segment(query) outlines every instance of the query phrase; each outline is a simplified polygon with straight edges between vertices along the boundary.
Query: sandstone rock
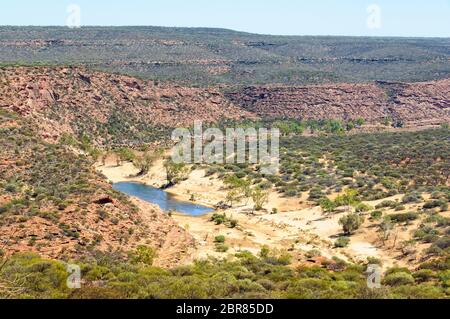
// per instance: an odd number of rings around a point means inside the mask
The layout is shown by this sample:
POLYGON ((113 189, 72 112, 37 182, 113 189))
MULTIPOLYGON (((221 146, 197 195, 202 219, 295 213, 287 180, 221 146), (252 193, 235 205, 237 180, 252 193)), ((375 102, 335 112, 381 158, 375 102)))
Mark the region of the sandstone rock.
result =
POLYGON ((253 114, 229 102, 219 90, 215 89, 191 88, 178 85, 145 81, 125 76, 108 74, 75 67, 70 68, 48 67, 19 67, 17 68, 7 68, 0 70, 0 77, 5 78, 11 85, 0 87, 0 104, 24 116, 32 116, 38 118, 37 124, 42 132, 69 133, 85 128, 85 123, 91 123, 92 133, 95 137, 96 122, 106 123, 118 112, 131 123, 139 121, 154 125, 162 125, 167 127, 184 126, 191 126, 195 120, 201 120, 205 122, 216 122, 223 119, 255 118, 253 114), (58 118, 57 123, 52 119, 58 118))
POLYGON ((328 119, 353 120, 361 117, 370 123, 378 123, 386 118, 404 122, 407 125, 415 126, 444 123, 450 121, 450 105, 446 102, 450 97, 450 80, 443 80, 424 83, 405 84, 383 82, 368 84, 343 84, 297 87, 282 86, 278 87, 247 87, 242 90, 230 93, 226 95, 230 100, 239 105, 248 111, 255 113, 259 116, 276 118, 283 117, 310 120, 328 119))

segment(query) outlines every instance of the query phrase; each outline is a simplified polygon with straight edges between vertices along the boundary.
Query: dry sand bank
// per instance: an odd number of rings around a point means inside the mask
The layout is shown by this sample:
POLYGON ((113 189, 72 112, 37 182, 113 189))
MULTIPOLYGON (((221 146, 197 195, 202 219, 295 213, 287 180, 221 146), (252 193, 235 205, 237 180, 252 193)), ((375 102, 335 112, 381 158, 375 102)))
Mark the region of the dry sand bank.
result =
MULTIPOLYGON (((328 216, 324 215, 320 207, 315 207, 308 203, 306 193, 298 198, 285 198, 273 191, 269 198, 269 203, 266 207, 268 211, 253 215, 248 213, 252 210, 252 203, 242 204, 227 210, 219 211, 238 221, 238 226, 234 228, 228 228, 224 225, 215 225, 211 220, 211 214, 199 217, 176 214, 172 216, 175 221, 195 238, 198 247, 192 254, 190 260, 210 256, 223 257, 245 249, 257 254, 265 244, 272 249, 290 251, 294 257, 294 264, 305 259, 304 253, 313 250, 319 250, 324 257, 331 258, 335 256, 348 261, 365 261, 369 257, 375 257, 381 259, 385 267, 396 265, 407 266, 409 261, 402 259, 399 253, 398 245, 401 241, 409 238, 410 228, 397 228, 394 240, 388 241, 385 245, 381 245, 375 223, 367 217, 364 226, 352 236, 350 244, 347 248, 334 249, 334 242, 343 232, 338 220, 346 213, 339 213, 328 216), (227 238, 225 244, 230 247, 227 253, 216 252, 214 238, 219 235, 223 235, 227 238), (274 215, 269 213, 273 208, 277 208, 280 213, 274 215)), ((189 201, 193 197, 195 203, 212 207, 219 202, 224 200, 227 192, 222 182, 214 177, 205 177, 205 170, 194 170, 190 174, 188 179, 173 187, 169 191, 181 200, 189 201)), ((97 169, 102 173, 112 182, 134 181, 157 187, 164 185, 166 180, 162 161, 158 161, 146 176, 136 178, 137 170, 130 162, 117 167, 113 162, 107 162, 105 166, 97 165, 97 169)), ((374 206, 383 200, 367 203, 374 206)), ((401 199, 399 195, 388 199, 401 199)))

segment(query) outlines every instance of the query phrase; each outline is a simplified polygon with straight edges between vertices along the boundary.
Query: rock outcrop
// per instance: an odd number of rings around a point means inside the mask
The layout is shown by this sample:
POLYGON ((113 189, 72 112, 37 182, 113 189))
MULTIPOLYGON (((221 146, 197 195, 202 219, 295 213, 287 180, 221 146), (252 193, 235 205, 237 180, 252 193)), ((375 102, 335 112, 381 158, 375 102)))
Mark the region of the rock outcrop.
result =
POLYGON ((178 127, 191 127, 195 120, 214 123, 222 119, 236 119, 252 117, 250 113, 235 105, 225 98, 219 90, 185 87, 173 84, 141 80, 127 76, 108 74, 75 67, 59 67, 53 68, 43 67, 0 68, 0 107, 8 109, 27 117, 37 119, 36 123, 49 138, 56 139, 63 133, 76 133, 80 135, 86 132, 93 136, 111 134, 111 127, 126 127, 133 134, 139 134, 137 127, 149 126, 178 127))
POLYGON ((85 156, 76 154, 69 147, 46 143, 36 135, 36 128, 32 121, 24 120, 12 113, 5 112, 0 109, 0 241, 1 253, 12 254, 20 252, 34 252, 48 258, 66 260, 75 260, 79 258, 94 256, 99 253, 114 255, 125 260, 140 244, 153 248, 157 254, 155 265, 171 267, 190 257, 189 250, 194 247, 194 239, 171 218, 156 206, 140 202, 114 191, 109 183, 92 168, 93 162, 85 156))
POLYGON ((434 125, 450 121, 450 79, 432 82, 408 84, 383 82, 367 84, 343 84, 297 87, 248 87, 238 91, 228 93, 227 96, 232 102, 261 117, 268 117, 275 118, 279 117, 303 119, 335 119, 348 120, 362 118, 369 122, 378 123, 387 118, 393 120, 402 122, 407 126, 417 126, 434 125))

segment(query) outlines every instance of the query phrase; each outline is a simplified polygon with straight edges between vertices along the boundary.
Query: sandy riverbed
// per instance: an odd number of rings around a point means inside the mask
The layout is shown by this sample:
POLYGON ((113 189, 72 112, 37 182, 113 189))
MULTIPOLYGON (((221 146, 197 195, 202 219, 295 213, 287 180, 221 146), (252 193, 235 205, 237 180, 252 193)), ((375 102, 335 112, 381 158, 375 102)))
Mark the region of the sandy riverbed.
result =
MULTIPOLYGON (((295 264, 297 258, 302 259, 305 252, 312 250, 319 250, 324 257, 332 258, 334 256, 350 261, 365 260, 369 257, 377 257, 384 262, 385 267, 396 264, 405 265, 404 261, 396 260, 399 252, 395 249, 390 249, 380 246, 376 229, 368 219, 363 228, 352 236, 350 246, 344 249, 334 249, 334 242, 341 233, 340 219, 344 213, 325 216, 319 207, 313 207, 306 200, 306 194, 297 198, 284 198, 275 192, 271 192, 269 199, 269 203, 266 207, 268 213, 273 208, 277 208, 279 213, 274 215, 267 213, 253 215, 248 213, 252 207, 251 201, 246 205, 242 203, 233 208, 221 212, 238 221, 238 226, 234 228, 228 228, 224 225, 216 225, 210 221, 211 214, 199 217, 188 216, 179 214, 173 214, 174 220, 194 237, 197 243, 197 249, 191 256, 191 260, 210 256, 223 257, 233 254, 238 251, 247 250, 257 254, 264 245, 279 251, 283 250, 292 252, 295 264), (219 235, 224 235, 229 249, 227 254, 216 252, 214 238, 219 235)), ((225 199, 227 191, 221 181, 214 177, 205 177, 205 170, 195 170, 190 174, 188 179, 173 187, 169 191, 181 200, 189 201, 193 197, 195 203, 212 207, 219 202, 225 199)), ((166 183, 165 174, 162 161, 158 161, 146 176, 136 177, 138 171, 130 162, 119 166, 107 161, 106 165, 96 165, 97 169, 102 173, 112 182, 136 181, 155 187, 160 187, 166 183)), ((408 231, 399 232, 398 238, 407 238, 408 231)), ((372 201, 371 206, 378 203, 372 201)))

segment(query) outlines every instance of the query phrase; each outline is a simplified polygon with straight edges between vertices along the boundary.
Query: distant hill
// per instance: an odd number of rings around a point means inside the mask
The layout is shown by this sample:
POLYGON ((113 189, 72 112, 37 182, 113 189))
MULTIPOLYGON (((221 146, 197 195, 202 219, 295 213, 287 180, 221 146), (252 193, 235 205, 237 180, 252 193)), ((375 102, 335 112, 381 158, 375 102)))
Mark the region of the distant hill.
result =
POLYGON ((193 28, 133 27, 87 27, 75 30, 62 27, 0 27, 0 64, 82 64, 101 69, 156 80, 171 80, 190 85, 256 85, 279 84, 297 85, 339 82, 396 81, 409 82, 434 80, 450 77, 450 39, 436 38, 389 38, 273 36, 252 34, 220 29, 193 28))

